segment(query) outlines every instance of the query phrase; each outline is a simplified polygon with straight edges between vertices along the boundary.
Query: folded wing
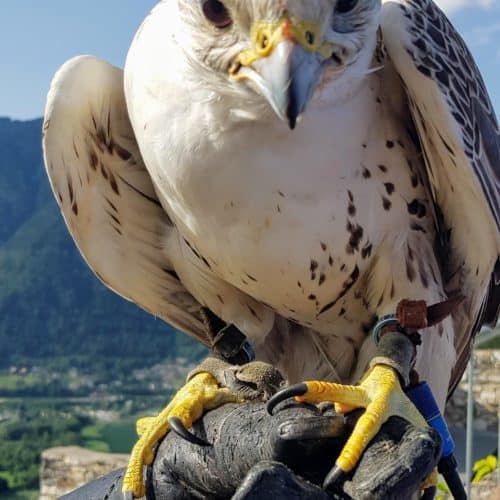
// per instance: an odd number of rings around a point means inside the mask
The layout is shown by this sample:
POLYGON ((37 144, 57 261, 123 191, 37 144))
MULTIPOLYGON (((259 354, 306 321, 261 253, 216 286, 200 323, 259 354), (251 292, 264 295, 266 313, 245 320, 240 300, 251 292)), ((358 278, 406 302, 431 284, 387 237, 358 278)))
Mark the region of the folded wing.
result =
POLYGON ((466 365, 475 334, 485 321, 495 322, 498 317, 500 267, 499 262, 500 240, 499 230, 500 216, 500 136, 496 117, 479 71, 466 45, 441 10, 430 0, 399 0, 384 2, 382 28, 384 45, 388 56, 402 80, 426 164, 429 183, 435 201, 440 240, 435 245, 441 256, 444 281, 449 294, 461 293, 467 299, 454 317, 458 360, 451 380, 451 390, 457 384, 466 365))
POLYGON ((106 285, 120 295, 206 344, 208 340, 200 313, 201 306, 185 288, 176 275, 163 244, 170 231, 175 229, 157 198, 149 175, 144 165, 129 120, 124 96, 122 71, 93 57, 83 56, 70 61, 61 68, 55 77, 48 96, 43 133, 44 158, 52 189, 61 209, 68 228, 86 262, 106 285))

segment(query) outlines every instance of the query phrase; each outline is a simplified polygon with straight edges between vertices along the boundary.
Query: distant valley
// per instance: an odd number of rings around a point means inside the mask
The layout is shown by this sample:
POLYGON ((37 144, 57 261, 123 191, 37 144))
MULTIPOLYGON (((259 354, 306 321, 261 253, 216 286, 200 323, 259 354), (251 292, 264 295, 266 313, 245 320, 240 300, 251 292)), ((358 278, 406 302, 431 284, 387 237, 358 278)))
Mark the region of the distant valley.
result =
POLYGON ((41 145, 41 119, 23 122, 0 118, 0 370, 11 366, 55 363, 60 369, 65 366, 99 370, 108 367, 116 372, 125 372, 132 367, 139 368, 168 358, 173 359, 180 356, 190 359, 197 359, 203 351, 201 347, 160 320, 154 318, 106 289, 94 276, 79 254, 68 232, 52 195, 43 164, 41 145))

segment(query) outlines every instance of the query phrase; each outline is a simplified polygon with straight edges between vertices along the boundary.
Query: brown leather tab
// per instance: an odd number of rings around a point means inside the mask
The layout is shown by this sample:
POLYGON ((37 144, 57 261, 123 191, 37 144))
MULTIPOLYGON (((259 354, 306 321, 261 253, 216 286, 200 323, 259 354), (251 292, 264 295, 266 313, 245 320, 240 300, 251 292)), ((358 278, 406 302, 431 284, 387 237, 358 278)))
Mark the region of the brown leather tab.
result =
POLYGON ((421 300, 417 301, 408 300, 404 299, 397 305, 396 316, 402 328, 411 333, 427 327, 428 326, 427 315, 427 306, 425 301, 421 300))
POLYGON ((375 341, 377 344, 384 335, 390 332, 397 332, 404 333, 408 336, 415 346, 421 345, 421 339, 419 330, 436 325, 442 321, 454 311, 463 301, 466 298, 462 296, 457 296, 445 301, 437 303, 431 306, 427 307, 426 302, 422 300, 415 301, 406 299, 400 301, 397 306, 396 313, 394 316, 388 316, 389 320, 376 334, 374 331, 375 341))
POLYGON ((447 317, 465 300, 464 296, 459 295, 445 301, 432 305, 427 308, 427 320, 428 326, 433 326, 441 322, 447 317))

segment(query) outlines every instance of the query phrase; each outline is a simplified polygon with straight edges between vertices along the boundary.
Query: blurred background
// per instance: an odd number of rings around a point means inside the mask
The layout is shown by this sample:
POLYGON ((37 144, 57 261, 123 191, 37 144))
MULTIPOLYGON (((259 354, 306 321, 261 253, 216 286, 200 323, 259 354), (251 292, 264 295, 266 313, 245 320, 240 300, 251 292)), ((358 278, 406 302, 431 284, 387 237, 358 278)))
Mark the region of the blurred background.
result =
MULTIPOLYGON (((95 451, 122 453, 128 452, 133 441, 135 416, 158 410, 184 378, 187 371, 203 354, 203 349, 161 321, 153 318, 107 290, 92 274, 79 255, 67 231, 51 193, 43 165, 41 147, 41 128, 45 97, 53 74, 62 63, 77 54, 94 54, 122 68, 132 38, 141 22, 156 2, 152 0, 87 0, 81 3, 62 0, 0 0, 0 412, 0 499, 39 498, 41 457, 42 450, 59 446, 75 445, 95 451)), ((500 0, 440 0, 439 4, 444 8, 466 40, 480 66, 496 110, 500 105, 500 0)), ((44 500, 52 498, 47 485, 44 500)))

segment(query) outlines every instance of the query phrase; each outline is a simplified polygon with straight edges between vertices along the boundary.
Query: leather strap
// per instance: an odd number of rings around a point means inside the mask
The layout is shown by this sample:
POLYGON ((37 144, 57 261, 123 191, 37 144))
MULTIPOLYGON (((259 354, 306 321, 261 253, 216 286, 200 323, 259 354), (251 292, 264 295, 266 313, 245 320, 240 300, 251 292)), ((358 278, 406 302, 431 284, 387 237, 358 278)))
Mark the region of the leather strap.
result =
POLYGON ((398 303, 395 314, 384 316, 380 318, 373 329, 373 339, 376 345, 378 345, 382 336, 389 332, 398 332, 407 334, 409 337, 414 339, 415 345, 419 345, 420 341, 417 335, 418 331, 435 325, 441 322, 455 310, 464 300, 464 296, 457 296, 428 307, 424 300, 415 301, 404 299, 398 303))
POLYGON ((245 364, 255 360, 255 353, 250 343, 247 338, 236 326, 227 324, 207 308, 202 308, 202 316, 206 327, 207 335, 210 339, 212 352, 219 357, 232 364, 245 364))

